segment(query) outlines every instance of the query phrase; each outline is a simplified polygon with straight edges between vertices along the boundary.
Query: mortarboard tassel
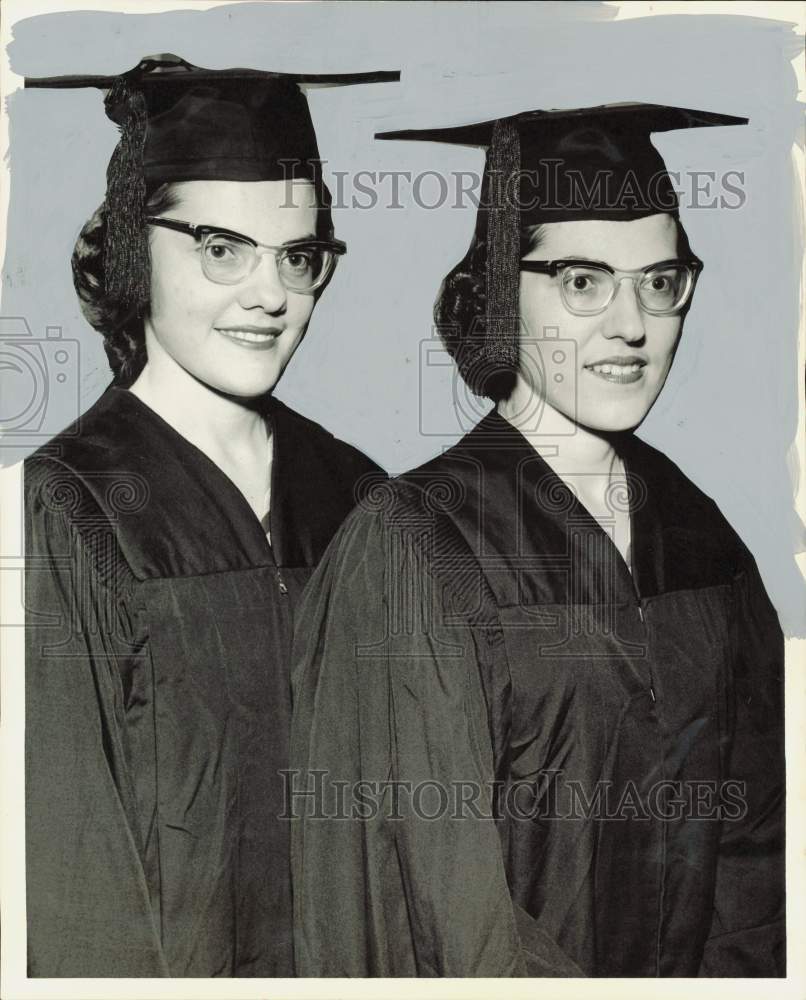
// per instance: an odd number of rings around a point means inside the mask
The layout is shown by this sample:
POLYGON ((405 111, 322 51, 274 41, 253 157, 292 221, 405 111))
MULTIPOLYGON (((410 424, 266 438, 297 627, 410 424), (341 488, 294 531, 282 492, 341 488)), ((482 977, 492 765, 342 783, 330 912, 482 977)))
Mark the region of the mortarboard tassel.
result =
POLYGON ((499 384, 518 368, 519 356, 520 215, 515 192, 507 190, 507 186, 520 172, 520 137, 516 126, 512 121, 500 120, 495 123, 487 155, 480 203, 487 209, 480 216, 477 237, 486 243, 485 265, 485 310, 483 340, 466 345, 461 367, 465 378, 477 395, 489 395, 495 381, 499 384))
POLYGON ((142 315, 150 297, 147 284, 148 266, 148 246, 144 215, 146 188, 143 165, 143 155, 147 125, 147 110, 145 98, 141 90, 131 85, 125 77, 118 77, 105 98, 106 114, 120 129, 120 140, 112 155, 107 171, 106 228, 104 251, 104 269, 107 294, 138 315, 142 315))
POLYGON ((520 171, 520 137, 515 123, 508 121, 496 121, 485 167, 490 177, 489 191, 490 203, 488 219, 486 272, 486 308, 488 356, 496 368, 514 369, 518 364, 519 304, 520 215, 515 192, 507 191, 507 185, 520 171))

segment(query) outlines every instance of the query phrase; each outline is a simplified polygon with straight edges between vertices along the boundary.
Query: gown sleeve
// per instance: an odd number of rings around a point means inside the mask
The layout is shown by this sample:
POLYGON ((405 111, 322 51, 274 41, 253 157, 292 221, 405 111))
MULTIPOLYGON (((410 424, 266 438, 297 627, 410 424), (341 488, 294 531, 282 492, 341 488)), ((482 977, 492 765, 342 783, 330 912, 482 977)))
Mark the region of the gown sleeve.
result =
POLYGON ((734 803, 741 797, 747 806, 744 816, 724 819, 716 875, 713 919, 700 970, 700 976, 776 977, 785 975, 785 886, 784 855, 785 785, 784 736, 784 642, 777 615, 769 600, 752 556, 742 545, 741 568, 735 583, 735 613, 732 643, 733 677, 728 681, 731 693, 727 731, 732 733, 727 749, 727 776, 735 791, 730 792, 734 803))
POLYGON ((26 852, 29 975, 50 977, 165 976, 167 972, 143 867, 133 787, 126 751, 120 659, 129 624, 122 594, 126 582, 112 571, 114 538, 108 522, 84 492, 78 479, 47 465, 26 466, 26 852))
POLYGON ((438 580, 410 533, 391 527, 382 514, 359 511, 344 524, 308 587, 295 623, 294 684, 295 715, 292 730, 292 845, 297 973, 306 976, 518 976, 541 967, 543 974, 577 974, 551 940, 537 933, 526 913, 516 914, 507 886, 500 840, 493 816, 494 763, 483 684, 484 661, 495 638, 494 625, 472 626, 442 614, 438 580))

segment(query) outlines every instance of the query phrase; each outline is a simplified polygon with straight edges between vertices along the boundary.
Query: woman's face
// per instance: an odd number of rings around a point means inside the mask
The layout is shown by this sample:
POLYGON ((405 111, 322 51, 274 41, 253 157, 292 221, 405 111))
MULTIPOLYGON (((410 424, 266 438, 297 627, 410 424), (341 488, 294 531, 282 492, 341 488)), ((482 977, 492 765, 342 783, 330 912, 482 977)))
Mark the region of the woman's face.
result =
MULTIPOLYGON (((240 397, 255 397, 273 389, 304 335, 315 301, 314 295, 288 292, 279 280, 274 255, 265 254, 252 274, 236 285, 217 284, 204 276, 200 262, 200 244, 191 236, 159 227, 150 227, 151 303, 145 326, 149 365, 178 366, 197 380, 218 391, 240 397)), ((198 225, 219 226, 248 236, 261 243, 278 246, 290 241, 316 237, 317 205, 313 186, 308 182, 278 181, 242 182, 225 181, 191 181, 176 185, 177 204, 163 216, 198 225)))
MULTIPOLYGON (((520 281, 521 352, 521 377, 555 410, 576 423, 600 431, 621 431, 637 427, 648 413, 666 380, 683 325, 680 315, 654 316, 641 310, 633 281, 621 280, 615 298, 604 312, 590 316, 575 316, 563 306, 558 278, 522 271, 520 281)), ((584 220, 544 224, 540 246, 524 257, 535 260, 582 259, 604 262, 619 270, 636 270, 677 256, 677 227, 670 215, 658 214, 627 222, 584 220)))

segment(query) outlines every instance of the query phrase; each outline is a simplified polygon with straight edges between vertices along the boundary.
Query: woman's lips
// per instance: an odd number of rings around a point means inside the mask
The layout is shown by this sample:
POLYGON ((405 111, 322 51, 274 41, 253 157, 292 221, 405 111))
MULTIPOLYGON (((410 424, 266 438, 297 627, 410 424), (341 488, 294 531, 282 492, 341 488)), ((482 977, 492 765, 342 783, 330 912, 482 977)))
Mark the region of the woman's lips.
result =
POLYGON ((251 326, 216 328, 221 335, 240 346, 253 349, 267 349, 272 347, 283 330, 279 328, 275 328, 251 326))
POLYGON ((629 384, 639 381, 643 376, 643 372, 646 362, 642 360, 631 360, 622 361, 608 360, 584 366, 586 370, 595 376, 609 382, 617 384, 629 384))

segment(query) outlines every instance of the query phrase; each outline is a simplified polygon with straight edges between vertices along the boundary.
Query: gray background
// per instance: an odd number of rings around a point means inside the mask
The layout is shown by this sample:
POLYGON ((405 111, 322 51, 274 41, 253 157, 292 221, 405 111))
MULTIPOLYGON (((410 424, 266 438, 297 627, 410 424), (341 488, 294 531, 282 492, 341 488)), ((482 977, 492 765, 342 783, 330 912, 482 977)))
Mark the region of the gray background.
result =
MULTIPOLYGON (((801 222, 790 149, 803 133, 791 61, 803 48, 789 25, 749 17, 669 16, 613 22, 614 10, 598 4, 246 4, 161 14, 75 13, 40 16, 17 22, 9 54, 15 74, 120 73, 148 54, 172 51, 201 66, 319 72, 401 69, 402 83, 315 91, 309 97, 322 155, 336 170, 480 171, 481 151, 428 144, 374 142, 375 130, 468 122, 522 110, 640 100, 748 116, 750 126, 662 134, 654 140, 672 171, 744 171, 746 202, 740 209, 696 208, 685 194, 682 216, 694 249, 706 264, 669 382, 640 435, 667 453, 715 500, 753 551, 788 634, 806 634, 803 584, 793 556, 803 549, 803 527, 792 509, 797 468, 790 450, 797 422, 797 339, 801 222)), ((426 209, 413 204, 410 186, 401 184, 401 208, 390 208, 388 181, 373 208, 346 207, 335 212, 337 232, 351 248, 313 317, 309 333, 283 379, 277 394, 396 473, 420 463, 454 441, 485 409, 463 392, 457 407, 452 368, 421 362, 430 340, 432 304, 442 276, 465 253, 475 220, 473 206, 426 209)), ((39 346, 47 327, 61 327, 67 350, 66 382, 48 384, 46 414, 38 434, 21 433, 6 440, 3 462, 14 462, 93 403, 110 379, 99 337, 82 320, 72 288, 69 259, 79 228, 103 198, 106 165, 117 138, 96 90, 16 92, 8 98, 11 183, 1 316, 26 318, 32 335, 29 341, 5 318, 0 354, 32 362, 4 371, 8 399, 24 398, 36 364, 54 374, 56 345, 39 346)), ((434 180, 421 188, 424 199, 436 198, 434 180)))

